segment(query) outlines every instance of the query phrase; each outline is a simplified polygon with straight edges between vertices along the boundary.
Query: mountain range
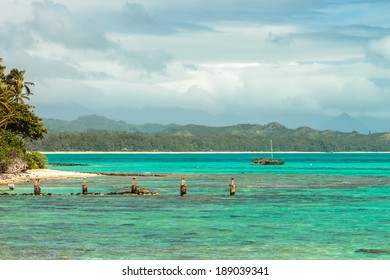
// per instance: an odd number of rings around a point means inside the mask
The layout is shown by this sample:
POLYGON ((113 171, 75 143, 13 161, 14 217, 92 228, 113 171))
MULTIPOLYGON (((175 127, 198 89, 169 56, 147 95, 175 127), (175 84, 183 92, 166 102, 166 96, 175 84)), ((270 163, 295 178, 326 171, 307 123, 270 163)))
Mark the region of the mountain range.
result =
POLYGON ((179 127, 179 125, 173 124, 166 125, 158 124, 152 124, 152 123, 140 125, 136 124, 130 124, 126 122, 109 119, 103 116, 93 114, 79 117, 75 120, 71 121, 54 119, 48 118, 44 118, 43 121, 48 130, 54 132, 81 132, 89 130, 119 131, 132 132, 139 132, 149 134, 156 133, 168 128, 172 128, 179 127))
POLYGON ((291 129, 277 122, 272 122, 266 125, 254 124, 240 124, 236 125, 215 127, 202 125, 190 124, 186 125, 170 124, 165 125, 152 123, 140 125, 138 124, 130 124, 124 121, 118 121, 107 118, 103 116, 95 115, 90 115, 82 116, 72 121, 53 119, 43 119, 45 126, 52 132, 81 132, 91 130, 116 131, 120 131, 136 133, 169 135, 186 136, 202 136, 225 135, 234 135, 283 136, 301 136, 320 135, 318 134, 327 135, 330 133, 338 134, 344 132, 336 129, 348 124, 351 128, 350 132, 358 133, 364 125, 346 114, 343 114, 331 120, 324 126, 330 128, 334 126, 335 130, 329 129, 322 130, 317 130, 306 126, 295 129, 291 129))
POLYGON ((87 108, 76 104, 72 104, 68 106, 58 105, 37 105, 35 109, 37 115, 47 119, 64 120, 74 122, 75 118, 88 116, 93 114, 103 116, 112 120, 122 120, 128 124, 136 124, 131 128, 142 132, 144 124, 153 124, 151 130, 154 131, 155 124, 175 124, 182 126, 188 124, 197 124, 215 127, 228 126, 234 124, 252 123, 265 124, 272 122, 278 122, 290 128, 297 128, 303 126, 310 127, 319 130, 326 130, 328 129, 343 132, 349 132, 356 131, 363 134, 386 132, 390 129, 390 119, 385 117, 381 118, 365 116, 352 116, 346 113, 333 116, 326 115, 319 112, 310 114, 301 112, 289 113, 277 113, 273 114, 259 111, 239 113, 233 110, 228 113, 220 113, 212 114, 195 108, 191 109, 171 108, 148 108, 132 109, 116 108, 110 110, 106 108, 94 109, 87 108))

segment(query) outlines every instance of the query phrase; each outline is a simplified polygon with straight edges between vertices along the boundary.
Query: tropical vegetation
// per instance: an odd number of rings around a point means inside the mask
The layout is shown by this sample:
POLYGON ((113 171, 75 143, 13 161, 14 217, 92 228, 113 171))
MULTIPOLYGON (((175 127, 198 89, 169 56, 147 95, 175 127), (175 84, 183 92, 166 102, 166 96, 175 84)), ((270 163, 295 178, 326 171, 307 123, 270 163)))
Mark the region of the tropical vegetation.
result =
POLYGON ((154 124, 136 125, 128 124, 122 121, 114 121, 98 115, 81 116, 75 121, 64 121, 52 119, 42 119, 49 130, 48 134, 41 140, 30 142, 28 146, 30 150, 49 151, 126 151, 133 152, 156 151, 164 152, 209 151, 270 151, 270 139, 272 139, 274 151, 328 152, 343 152, 352 151, 381 152, 390 151, 390 132, 379 133, 360 134, 355 131, 346 133, 330 130, 318 130, 307 127, 302 127, 295 129, 288 128, 277 122, 273 122, 266 125, 254 124, 242 124, 219 127, 212 127, 192 124, 180 126, 176 124, 162 125, 154 124))
POLYGON ((34 107, 27 102, 32 94, 30 88, 34 83, 24 81, 25 70, 21 71, 15 68, 8 73, 5 72, 6 68, 2 63, 4 59, 0 58, 0 172, 11 172, 11 173, 23 171, 29 168, 44 168, 46 159, 42 154, 35 152, 28 152, 26 147, 26 142, 41 139, 47 131, 42 121, 33 111, 34 107))
POLYGON ((228 134, 193 135, 189 134, 178 135, 176 134, 149 134, 113 131, 92 130, 81 132, 49 132, 44 139, 29 143, 29 148, 33 150, 46 151, 122 151, 135 152, 156 151, 163 152, 212 151, 216 152, 231 151, 270 151, 270 139, 272 138, 274 151, 326 152, 356 152, 360 151, 373 152, 379 152, 390 151, 390 133, 385 133, 365 135, 354 133, 344 133, 328 131, 313 131, 306 133, 298 129, 283 133, 281 130, 272 135, 250 134, 240 133, 228 134))

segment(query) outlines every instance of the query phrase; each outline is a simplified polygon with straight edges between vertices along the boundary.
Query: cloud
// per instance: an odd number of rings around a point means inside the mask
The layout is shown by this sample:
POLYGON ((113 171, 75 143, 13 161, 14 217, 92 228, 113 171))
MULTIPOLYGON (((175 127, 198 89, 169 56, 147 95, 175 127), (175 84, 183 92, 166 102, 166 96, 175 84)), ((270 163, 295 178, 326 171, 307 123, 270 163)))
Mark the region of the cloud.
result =
POLYGON ((381 39, 371 41, 368 46, 368 56, 375 62, 381 65, 390 66, 390 35, 380 38, 381 39))
POLYGON ((104 33, 93 25, 93 22, 88 21, 87 18, 83 18, 74 14, 64 5, 60 4, 56 4, 50 1, 46 1, 42 2, 34 2, 32 5, 34 18, 26 23, 30 30, 40 36, 44 40, 62 44, 68 48, 85 49, 106 49, 112 45, 105 37, 104 33))
POLYGON ((81 103, 92 107, 157 108, 199 108, 210 113, 237 114, 268 115, 270 120, 276 114, 298 113, 315 114, 363 113, 370 115, 388 115, 388 78, 390 74, 390 42, 387 10, 390 4, 385 1, 346 0, 341 2, 326 0, 313 1, 303 0, 245 0, 241 1, 171 0, 156 1, 152 0, 113 0, 109 1, 75 0, 37 1, 18 0, 24 18, 13 19, 18 15, 12 8, 14 0, 4 0, 0 12, 0 51, 6 63, 27 70, 28 79, 36 83, 34 100, 41 102, 81 103))
POLYGON ((35 85, 34 92, 40 92, 34 95, 34 102, 37 102, 39 104, 49 104, 53 105, 66 104, 73 104, 71 103, 79 104, 85 107, 94 107, 98 106, 103 102, 107 102, 102 91, 98 88, 89 85, 81 81, 76 81, 73 79, 60 79, 56 78, 43 81, 35 85))
POLYGON ((34 81, 38 80, 58 78, 66 79, 81 80, 87 77, 86 73, 82 73, 78 67, 76 62, 72 63, 70 60, 68 63, 64 63, 64 61, 59 59, 51 59, 46 57, 42 57, 30 55, 26 52, 19 52, 17 57, 13 59, 14 67, 26 69, 26 75, 29 79, 34 81))
POLYGON ((28 31, 24 25, 17 24, 13 23, 4 23, 0 25, 0 50, 4 52, 7 51, 19 50, 23 50, 24 48, 28 48, 35 44, 35 41, 32 35, 28 31))
POLYGON ((117 48, 113 52, 110 56, 120 64, 125 66, 128 69, 132 69, 139 70, 144 75, 150 75, 151 73, 155 73, 164 74, 166 70, 167 65, 171 59, 171 56, 167 53, 161 50, 147 51, 128 50, 117 48))
POLYGON ((125 24, 126 24, 126 29, 131 32, 148 33, 159 33, 163 32, 165 33, 163 25, 161 24, 147 12, 142 4, 132 2, 134 3, 126 3, 124 7, 122 12, 125 24))
POLYGON ((276 44, 280 46, 286 46, 291 44, 292 40, 292 36, 290 35, 274 35, 273 33, 269 33, 268 35, 267 42, 275 43, 276 44))

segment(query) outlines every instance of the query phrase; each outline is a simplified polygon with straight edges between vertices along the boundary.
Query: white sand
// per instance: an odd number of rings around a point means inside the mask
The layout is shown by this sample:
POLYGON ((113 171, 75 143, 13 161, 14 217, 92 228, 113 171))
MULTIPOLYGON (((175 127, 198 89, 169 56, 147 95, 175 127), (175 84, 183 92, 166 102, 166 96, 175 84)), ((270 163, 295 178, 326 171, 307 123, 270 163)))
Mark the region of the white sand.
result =
POLYGON ((97 174, 91 173, 72 172, 64 171, 60 171, 48 169, 33 169, 35 170, 30 170, 16 174, 0 174, 0 184, 7 184, 21 182, 27 182, 31 181, 36 178, 43 179, 58 179, 75 178, 79 178, 97 176, 97 174))

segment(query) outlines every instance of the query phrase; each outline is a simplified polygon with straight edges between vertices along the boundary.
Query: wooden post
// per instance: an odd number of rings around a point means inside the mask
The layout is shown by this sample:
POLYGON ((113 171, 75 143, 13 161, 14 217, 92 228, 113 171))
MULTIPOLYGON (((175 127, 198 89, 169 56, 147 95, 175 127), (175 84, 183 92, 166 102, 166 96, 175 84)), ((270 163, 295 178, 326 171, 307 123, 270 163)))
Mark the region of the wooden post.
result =
POLYGON ((233 196, 235 195, 235 186, 234 177, 232 177, 231 180, 231 182, 229 186, 230 188, 230 195, 233 196))
POLYGON ((133 177, 132 180, 132 186, 131 193, 136 194, 137 194, 136 178, 137 177, 133 177))
POLYGON ((86 177, 84 177, 84 179, 82 187, 82 194, 84 195, 88 194, 88 190, 87 186, 86 177))
POLYGON ((186 178, 182 177, 181 182, 180 192, 181 190, 181 196, 186 196, 186 186, 187 188, 186 183, 186 178))
POLYGON ((39 178, 35 178, 37 179, 34 179, 34 195, 41 195, 41 191, 40 182, 39 178))

